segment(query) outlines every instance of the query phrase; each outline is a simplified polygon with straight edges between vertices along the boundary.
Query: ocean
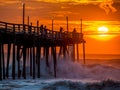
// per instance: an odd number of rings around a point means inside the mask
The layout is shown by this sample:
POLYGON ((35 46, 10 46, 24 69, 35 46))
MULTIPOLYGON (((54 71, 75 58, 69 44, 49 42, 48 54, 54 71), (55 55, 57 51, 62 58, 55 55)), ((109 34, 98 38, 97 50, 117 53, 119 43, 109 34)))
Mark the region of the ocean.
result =
POLYGON ((86 54, 86 64, 99 64, 103 65, 110 66, 117 68, 119 68, 120 70, 120 55, 118 54, 86 54))
MULTIPOLYGON (((84 66, 82 58, 81 60, 80 58, 80 62, 74 62, 72 61, 70 55, 66 56, 66 58, 57 56, 57 76, 58 77, 54 78, 53 65, 53 61, 51 60, 49 60, 50 67, 48 68, 46 68, 45 59, 43 56, 41 59, 41 77, 39 78, 33 79, 29 76, 29 67, 25 68, 27 69, 27 79, 22 79, 24 78, 18 79, 17 78, 17 73, 16 76, 16 80, 12 80, 11 78, 1 81, 0 82, 0 90, 120 90, 120 57, 119 55, 101 54, 86 54, 86 63, 84 66)), ((50 55, 48 59, 52 59, 50 55)), ((11 68, 12 69, 11 65, 10 66, 10 70, 11 68)), ((29 61, 26 62, 29 63, 29 61)), ((9 71, 13 72, 11 70, 9 71)), ((10 74, 11 76, 11 73, 10 74)))

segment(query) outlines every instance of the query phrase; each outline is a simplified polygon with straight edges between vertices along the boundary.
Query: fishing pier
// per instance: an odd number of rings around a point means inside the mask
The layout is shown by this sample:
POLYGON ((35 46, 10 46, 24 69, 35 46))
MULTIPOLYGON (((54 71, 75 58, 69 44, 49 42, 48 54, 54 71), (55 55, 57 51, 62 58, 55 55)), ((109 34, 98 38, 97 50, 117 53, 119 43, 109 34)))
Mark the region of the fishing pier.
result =
POLYGON ((59 50, 61 54, 65 55, 67 52, 68 45, 69 46, 73 46, 73 53, 72 58, 73 56, 73 61, 75 61, 75 50, 77 54, 77 60, 79 60, 79 55, 78 44, 82 44, 83 46, 83 54, 84 64, 85 62, 85 41, 83 38, 83 34, 81 31, 80 33, 76 32, 67 32, 69 31, 61 32, 60 30, 56 31, 47 29, 40 28, 38 21, 36 26, 23 24, 17 24, 4 22, 0 21, 0 80, 5 79, 7 79, 11 77, 12 79, 16 79, 16 78, 20 79, 21 77, 25 79, 27 78, 26 69, 26 64, 28 64, 30 69, 29 74, 33 79, 38 78, 41 76, 40 71, 42 49, 41 49, 42 47, 44 52, 43 52, 45 59, 46 67, 50 68, 48 67, 50 66, 49 61, 49 54, 51 51, 51 55, 53 58, 54 76, 55 78, 57 75, 57 73, 56 68, 58 63, 57 62, 57 56, 56 47, 59 47, 60 50, 59 50), (10 74, 10 69, 9 71, 10 63, 10 55, 12 59, 11 62, 12 60, 11 66, 12 64, 12 74, 10 74), (22 56, 22 68, 20 64, 20 62, 22 56), (27 60, 31 61, 29 62, 31 63, 27 63, 27 60), (75 48, 75 44, 76 46, 76 51, 75 48), (6 58, 5 55, 5 51, 6 53, 6 58), (16 64, 17 62, 17 66, 16 64), (28 57, 30 58, 27 58, 28 57), (38 72, 35 72, 36 71, 38 72))

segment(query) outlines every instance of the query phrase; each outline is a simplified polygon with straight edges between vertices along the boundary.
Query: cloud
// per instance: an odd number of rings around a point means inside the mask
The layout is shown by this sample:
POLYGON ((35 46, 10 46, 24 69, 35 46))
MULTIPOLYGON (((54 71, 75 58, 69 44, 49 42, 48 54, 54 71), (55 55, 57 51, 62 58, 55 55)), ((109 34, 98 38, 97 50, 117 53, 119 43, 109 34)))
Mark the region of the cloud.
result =
MULTIPOLYGON (((24 8, 28 9, 26 10, 35 10, 36 8, 28 6, 24 8)), ((23 9, 23 7, 18 7, 18 9, 23 9)))
POLYGON ((21 1, 19 0, 0 0, 0 4, 10 4, 19 3, 21 1))
POLYGON ((57 17, 55 16, 60 17, 65 17, 67 15, 73 13, 69 11, 53 11, 55 12, 51 12, 49 13, 53 15, 51 16, 54 16, 57 17))
POLYGON ((101 9, 106 10, 104 11, 108 14, 110 12, 116 12, 117 11, 115 7, 113 7, 113 3, 115 2, 119 2, 120 4, 120 0, 0 0, 0 5, 11 4, 17 3, 28 2, 36 2, 34 1, 38 2, 42 2, 55 3, 67 3, 76 5, 77 3, 77 5, 80 4, 86 4, 84 5, 88 4, 91 4, 98 5, 101 9))
POLYGON ((106 11, 105 12, 108 14, 110 12, 116 12, 117 10, 114 6, 113 8, 113 3, 116 2, 120 2, 120 0, 35 0, 38 1, 48 2, 55 3, 66 3, 75 4, 73 5, 78 4, 76 5, 81 4, 86 4, 84 5, 88 4, 92 4, 97 5, 102 9, 106 11))
POLYGON ((118 10, 116 8, 112 6, 114 2, 112 1, 114 0, 105 0, 105 1, 99 4, 99 5, 101 9, 102 7, 103 11, 104 9, 107 14, 112 11, 112 12, 116 12, 118 10))

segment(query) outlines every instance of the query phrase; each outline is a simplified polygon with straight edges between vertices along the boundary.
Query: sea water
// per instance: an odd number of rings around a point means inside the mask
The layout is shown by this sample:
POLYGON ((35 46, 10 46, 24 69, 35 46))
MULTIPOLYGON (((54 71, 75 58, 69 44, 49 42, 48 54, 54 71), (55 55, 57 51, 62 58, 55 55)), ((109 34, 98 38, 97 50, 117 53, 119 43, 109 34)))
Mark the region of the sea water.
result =
POLYGON ((99 64, 103 65, 110 66, 117 68, 119 68, 120 70, 120 55, 118 54, 86 54, 86 64, 99 64))
MULTIPOLYGON (((25 81, 22 77, 19 81, 17 78, 17 59, 16 62, 16 80, 11 80, 10 76, 9 79, 1 81, 0 82, 0 90, 41 90, 98 90, 98 88, 101 88, 103 90, 120 90, 120 55, 114 54, 86 54, 86 64, 83 63, 83 59, 81 54, 78 63, 76 59, 74 63, 71 59, 71 55, 69 54, 65 57, 57 55, 57 78, 54 78, 53 62, 53 58, 49 55, 49 61, 50 67, 48 68, 46 68, 45 59, 45 57, 41 57, 41 75, 40 79, 36 78, 34 81, 31 76, 30 78, 29 71, 30 73, 29 64, 29 60, 28 56, 26 61, 27 67, 26 66, 27 71, 27 78, 25 81)), ((12 52, 11 55, 9 69, 10 71, 9 76, 10 74, 11 76, 12 68, 12 52)), ((5 65, 6 63, 6 59, 7 55, 5 53, 5 65)), ((22 69, 22 65, 21 66, 21 71, 22 69)), ((21 61, 23 60, 21 57, 21 61)), ((37 72, 37 68, 36 66, 36 70, 37 72)), ((37 78, 37 75, 36 76, 37 78)))

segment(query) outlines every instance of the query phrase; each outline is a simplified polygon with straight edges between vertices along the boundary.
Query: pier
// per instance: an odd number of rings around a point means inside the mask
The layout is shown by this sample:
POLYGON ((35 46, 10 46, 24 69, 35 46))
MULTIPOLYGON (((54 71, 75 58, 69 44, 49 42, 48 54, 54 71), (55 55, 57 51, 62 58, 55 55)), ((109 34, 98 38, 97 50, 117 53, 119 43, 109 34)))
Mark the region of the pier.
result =
POLYGON ((25 79, 27 78, 26 67, 27 67, 26 65, 27 63, 29 66, 30 70, 29 74, 33 79, 38 78, 40 78, 41 74, 40 75, 41 58, 42 52, 41 48, 45 49, 43 51, 43 53, 45 58, 46 66, 47 67, 49 68, 50 64, 49 63, 49 59, 48 57, 51 49, 51 56, 53 57, 54 71, 54 77, 57 77, 57 73, 56 69, 57 65, 57 56, 56 47, 59 47, 60 54, 62 54, 64 55, 64 57, 67 52, 68 45, 69 46, 73 46, 73 53, 72 58, 73 56, 73 63, 75 60, 75 54, 76 52, 78 63, 79 61, 79 55, 78 44, 82 44, 83 48, 83 59, 85 64, 85 41, 83 37, 83 33, 81 32, 71 32, 67 31, 61 32, 60 30, 56 31, 47 29, 42 27, 41 25, 40 27, 38 22, 36 26, 31 25, 21 24, 17 24, 5 22, 0 21, 0 80, 7 79, 10 77, 12 77, 12 79, 20 79, 21 77, 25 79), (10 63, 10 56, 12 56, 12 75, 10 75, 9 67, 10 63), (22 68, 20 61, 21 57, 23 58, 22 63, 22 68), (7 55, 6 59, 5 57, 5 50, 7 54, 7 55), (28 59, 30 62, 29 64, 27 62, 28 59), (75 44, 76 46, 76 51, 75 48, 75 44), (5 62, 6 60, 6 64, 5 62), (17 66, 16 64, 17 62, 17 66), (27 58, 28 57, 30 58, 27 58), (35 72, 36 71, 38 72, 35 72))

